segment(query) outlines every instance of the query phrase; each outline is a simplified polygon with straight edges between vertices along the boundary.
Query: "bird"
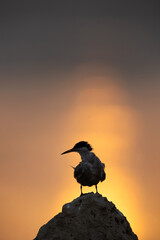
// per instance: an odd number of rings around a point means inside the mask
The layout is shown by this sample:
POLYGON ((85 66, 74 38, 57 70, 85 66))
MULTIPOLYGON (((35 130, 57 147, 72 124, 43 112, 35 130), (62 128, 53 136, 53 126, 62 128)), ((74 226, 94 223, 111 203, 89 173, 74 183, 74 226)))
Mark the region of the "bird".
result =
POLYGON ((81 158, 81 162, 75 167, 73 167, 74 171, 74 177, 80 185, 81 195, 83 195, 82 188, 82 186, 87 186, 91 187, 91 186, 95 185, 96 191, 97 194, 98 192, 97 185, 101 180, 101 182, 105 180, 106 176, 106 174, 104 170, 105 168, 105 164, 101 162, 99 158, 92 152, 93 149, 90 144, 86 141, 80 141, 74 145, 74 147, 62 153, 61 154, 61 155, 73 152, 76 152, 80 154, 81 158))

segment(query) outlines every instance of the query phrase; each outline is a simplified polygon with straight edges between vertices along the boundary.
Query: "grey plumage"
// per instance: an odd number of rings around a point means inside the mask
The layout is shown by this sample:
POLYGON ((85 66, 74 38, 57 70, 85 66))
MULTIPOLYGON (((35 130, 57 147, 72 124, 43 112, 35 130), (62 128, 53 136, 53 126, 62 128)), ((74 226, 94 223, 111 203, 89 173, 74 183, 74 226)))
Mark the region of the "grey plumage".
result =
POLYGON ((93 167, 92 164, 91 164, 87 162, 80 162, 76 167, 74 170, 74 177, 76 178, 77 182, 81 184, 83 186, 90 186, 97 185, 101 180, 101 182, 105 180, 105 175, 106 177, 104 170, 101 166, 97 166, 93 167))
POLYGON ((68 150, 61 154, 65 154, 71 152, 77 152, 80 154, 81 158, 82 161, 74 168, 74 176, 77 181, 77 182, 81 184, 81 195, 82 193, 82 186, 90 186, 88 187, 95 185, 96 187, 96 193, 97 191, 97 185, 101 180, 101 182, 105 180, 106 176, 104 169, 105 167, 104 163, 102 163, 96 155, 92 152, 92 148, 88 142, 82 141, 75 144, 75 145, 72 149, 68 150))

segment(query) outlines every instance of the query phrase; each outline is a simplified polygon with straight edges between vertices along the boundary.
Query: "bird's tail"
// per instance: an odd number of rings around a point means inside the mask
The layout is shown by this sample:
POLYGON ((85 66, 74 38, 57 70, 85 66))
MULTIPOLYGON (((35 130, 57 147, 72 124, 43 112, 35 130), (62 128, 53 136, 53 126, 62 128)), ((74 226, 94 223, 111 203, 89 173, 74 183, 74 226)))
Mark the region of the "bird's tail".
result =
POLYGON ((103 173, 101 175, 101 182, 105 180, 106 178, 106 174, 103 170, 103 173))

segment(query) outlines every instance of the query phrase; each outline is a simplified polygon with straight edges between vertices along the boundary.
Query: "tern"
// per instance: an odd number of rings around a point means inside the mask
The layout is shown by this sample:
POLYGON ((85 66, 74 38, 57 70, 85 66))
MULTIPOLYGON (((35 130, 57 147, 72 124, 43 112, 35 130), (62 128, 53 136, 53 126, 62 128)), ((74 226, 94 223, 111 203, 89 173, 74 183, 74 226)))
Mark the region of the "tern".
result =
POLYGON ((93 150, 91 146, 88 142, 84 141, 80 141, 74 145, 74 147, 62 153, 61 155, 66 154, 72 152, 76 152, 80 154, 81 158, 81 162, 75 167, 73 167, 74 169, 74 177, 81 186, 80 187, 81 191, 81 195, 83 195, 82 188, 82 186, 87 186, 91 187, 91 186, 95 185, 96 191, 97 194, 98 192, 97 185, 101 180, 101 182, 105 180, 106 176, 104 169, 105 169, 105 164, 100 161, 99 158, 91 151, 93 150))

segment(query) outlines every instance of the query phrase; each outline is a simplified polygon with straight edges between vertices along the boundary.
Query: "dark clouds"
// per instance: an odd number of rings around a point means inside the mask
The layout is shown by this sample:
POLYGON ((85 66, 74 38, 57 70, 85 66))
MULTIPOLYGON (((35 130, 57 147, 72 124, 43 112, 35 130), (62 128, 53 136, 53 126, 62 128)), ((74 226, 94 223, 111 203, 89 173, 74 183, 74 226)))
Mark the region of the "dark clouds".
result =
POLYGON ((61 69, 61 71, 71 69, 81 64, 91 62, 112 67, 122 73, 131 75, 144 73, 146 74, 157 71, 160 61, 160 49, 159 44, 160 40, 158 3, 155 1, 145 2, 111 1, 113 2, 101 1, 83 1, 79 2, 71 1, 28 1, 19 2, 3 2, 1 9, 1 21, 0 25, 1 29, 0 46, 1 56, 0 54, 1 72, 4 76, 15 72, 40 73, 45 71, 61 69))

